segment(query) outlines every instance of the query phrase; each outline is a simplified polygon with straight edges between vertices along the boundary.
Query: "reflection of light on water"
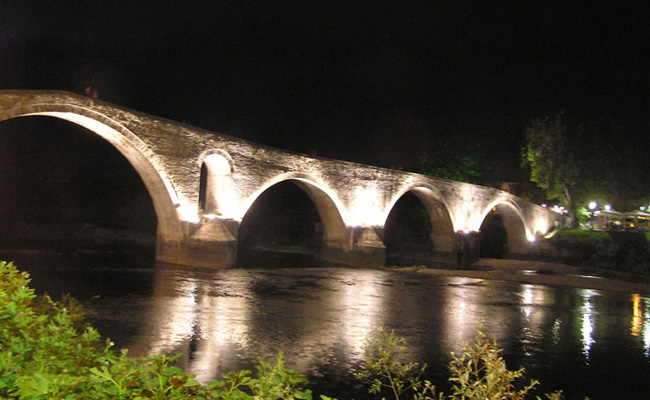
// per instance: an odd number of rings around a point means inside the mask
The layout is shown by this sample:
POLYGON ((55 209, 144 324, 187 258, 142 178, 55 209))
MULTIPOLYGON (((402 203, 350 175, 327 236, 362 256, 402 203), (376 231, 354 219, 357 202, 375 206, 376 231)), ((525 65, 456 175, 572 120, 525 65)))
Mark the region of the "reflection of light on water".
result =
POLYGON ((588 359, 590 354, 591 347, 594 342, 592 337, 593 329, 593 325, 591 319, 591 315, 589 314, 591 311, 591 305, 587 302, 586 312, 583 316, 583 322, 581 332, 582 334, 583 352, 588 359))
POLYGON ((200 341, 196 349, 196 358, 191 362, 190 371, 196 375, 197 382, 206 383, 214 379, 219 366, 220 352, 226 346, 234 342, 241 349, 245 349, 248 345, 248 325, 249 306, 246 297, 211 297, 205 294, 201 300, 201 312, 199 317, 200 335, 200 341))
POLYGON ((382 295, 380 289, 382 282, 377 281, 381 276, 382 280, 384 275, 380 275, 373 272, 363 272, 355 271, 354 278, 354 285, 345 285, 345 292, 342 298, 344 308, 346 313, 343 321, 345 340, 350 348, 352 357, 356 358, 361 356, 364 344, 367 338, 370 338, 377 325, 380 322, 377 317, 378 312, 381 308, 382 295))
POLYGON ((547 309, 543 307, 534 307, 537 305, 547 304, 548 300, 547 295, 547 289, 538 285, 522 284, 522 290, 520 293, 521 311, 522 309, 525 319, 524 326, 521 333, 524 352, 528 356, 532 356, 541 349, 534 344, 539 342, 540 338, 545 336, 546 325, 544 321, 547 316, 547 309))
POLYGON ((583 353, 588 361, 592 345, 596 342, 592 337, 594 329, 594 325, 592 319, 593 307, 590 299, 598 293, 595 291, 586 289, 581 291, 584 303, 580 310, 583 314, 582 319, 581 331, 582 337, 583 353))
POLYGON ((633 310, 630 329, 632 336, 639 336, 640 332, 641 332, 643 320, 641 306, 641 298, 639 294, 632 294, 631 297, 633 310))
POLYGON ((522 301, 523 306, 522 308, 526 316, 526 320, 530 322, 530 316, 532 312, 533 308, 533 292, 532 285, 525 284, 521 286, 523 286, 522 301))
POLYGON ((552 336, 553 344, 555 345, 559 344, 560 340, 560 335, 561 319, 556 319, 553 324, 552 331, 552 336))
POLYGON ((164 354, 168 353, 192 337, 196 320, 196 291, 197 287, 196 282, 192 280, 178 282, 175 290, 178 295, 170 299, 159 298, 155 300, 159 303, 154 312, 161 313, 154 318, 157 324, 154 329, 156 333, 150 344, 150 349, 148 353, 151 355, 164 354))
POLYGON ((644 299, 645 313, 645 320, 643 324, 643 339, 645 351, 645 355, 650 358, 650 299, 646 298, 644 299))
POLYGON ((243 279, 232 278, 228 275, 218 277, 225 281, 219 285, 228 289, 224 291, 214 291, 214 281, 201 275, 196 277, 190 272, 179 272, 167 270, 159 270, 156 277, 152 306, 149 319, 152 323, 140 340, 139 347, 147 349, 144 353, 151 355, 183 353, 179 362, 196 376, 197 381, 205 384, 214 379, 226 357, 231 357, 233 348, 244 349, 250 344, 248 327, 250 316, 249 303, 251 280, 249 276, 243 279))
POLYGON ((454 286, 450 287, 450 291, 446 294, 448 298, 448 305, 444 312, 446 319, 446 331, 442 339, 447 342, 447 345, 451 351, 457 352, 461 350, 463 342, 470 342, 476 332, 477 323, 481 320, 478 307, 476 302, 477 292, 480 288, 472 285, 477 280, 461 278, 450 279, 454 286))

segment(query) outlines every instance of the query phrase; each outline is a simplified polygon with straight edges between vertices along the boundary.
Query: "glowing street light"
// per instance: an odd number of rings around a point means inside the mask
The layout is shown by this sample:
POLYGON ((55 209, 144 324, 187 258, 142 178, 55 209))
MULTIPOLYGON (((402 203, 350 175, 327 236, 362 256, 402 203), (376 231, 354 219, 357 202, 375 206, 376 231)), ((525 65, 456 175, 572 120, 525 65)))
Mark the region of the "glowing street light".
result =
POLYGON ((590 220, 591 230, 593 230, 594 226, 594 220, 593 222, 594 215, 594 211, 597 207, 597 202, 593 201, 591 201, 588 206, 591 211, 590 212, 590 220))

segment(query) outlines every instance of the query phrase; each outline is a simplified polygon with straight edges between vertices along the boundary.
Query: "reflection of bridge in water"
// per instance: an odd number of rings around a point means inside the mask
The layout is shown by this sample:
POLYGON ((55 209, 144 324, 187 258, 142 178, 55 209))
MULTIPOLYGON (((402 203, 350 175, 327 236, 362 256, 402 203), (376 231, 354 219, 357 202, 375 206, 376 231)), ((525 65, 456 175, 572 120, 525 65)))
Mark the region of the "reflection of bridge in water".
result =
MULTIPOLYGON (((408 340, 410 361, 430 363, 430 369, 445 365, 451 352, 459 353, 464 343, 473 342, 477 322, 481 320, 483 332, 508 351, 510 359, 533 366, 539 372, 552 375, 558 371, 557 365, 579 364, 584 371, 622 361, 625 366, 636 365, 629 373, 638 378, 638 384, 644 385, 648 382, 642 378, 650 366, 647 361, 650 344, 650 299, 641 295, 495 281, 482 281, 470 278, 418 276, 401 272, 350 268, 295 269, 269 270, 234 269, 222 271, 156 268, 152 295, 147 303, 130 304, 126 307, 145 309, 135 334, 129 337, 128 346, 135 354, 143 355, 183 353, 179 362, 205 384, 228 371, 252 367, 258 358, 273 359, 279 351, 284 352, 287 365, 309 375, 320 376, 327 372, 329 382, 351 372, 362 360, 365 340, 374 336, 381 322, 408 340)), ((617 380, 608 374, 610 384, 617 380)), ((114 308, 125 307, 121 301, 114 308)))
POLYGON ((524 255, 533 251, 535 237, 544 234, 554 225, 554 214, 506 192, 486 187, 434 178, 417 174, 304 155, 257 144, 129 110, 72 93, 36 91, 0 91, 0 121, 27 116, 48 116, 62 119, 81 125, 111 143, 129 161, 148 189, 157 215, 158 233, 156 256, 159 261, 193 266, 228 267, 236 264, 237 240, 242 219, 261 194, 283 181, 291 181, 307 193, 318 213, 322 224, 322 232, 316 256, 319 261, 361 266, 381 266, 385 263, 384 228, 389 214, 399 199, 408 193, 414 193, 427 211, 431 224, 431 233, 427 253, 431 261, 455 262, 458 252, 471 253, 483 221, 493 208, 501 214, 508 237, 508 252, 512 255, 524 255))

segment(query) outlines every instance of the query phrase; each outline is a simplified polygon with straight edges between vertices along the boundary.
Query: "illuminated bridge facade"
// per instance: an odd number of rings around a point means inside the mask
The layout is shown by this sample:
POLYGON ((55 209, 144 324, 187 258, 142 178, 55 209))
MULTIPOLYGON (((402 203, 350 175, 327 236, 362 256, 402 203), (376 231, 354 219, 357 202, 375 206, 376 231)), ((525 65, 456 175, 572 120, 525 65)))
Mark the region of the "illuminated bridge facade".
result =
POLYGON ((119 107, 103 102, 67 92, 26 91, 0 91, 0 121, 18 117, 47 116, 63 119, 82 126, 111 143, 130 163, 142 179, 151 197, 157 216, 157 260, 164 262, 194 266, 222 268, 236 265, 238 228, 247 211, 262 193, 279 182, 292 181, 305 191, 317 209, 322 223, 322 241, 316 255, 318 260, 356 266, 382 266, 385 261, 385 247, 382 241, 384 225, 392 208, 401 197, 411 191, 421 200, 429 214, 432 228, 430 251, 431 259, 453 260, 470 237, 475 237, 488 213, 494 208, 501 214, 508 236, 508 250, 511 255, 526 255, 535 250, 535 238, 548 232, 554 225, 556 214, 501 190, 400 171, 305 155, 249 142, 119 107))

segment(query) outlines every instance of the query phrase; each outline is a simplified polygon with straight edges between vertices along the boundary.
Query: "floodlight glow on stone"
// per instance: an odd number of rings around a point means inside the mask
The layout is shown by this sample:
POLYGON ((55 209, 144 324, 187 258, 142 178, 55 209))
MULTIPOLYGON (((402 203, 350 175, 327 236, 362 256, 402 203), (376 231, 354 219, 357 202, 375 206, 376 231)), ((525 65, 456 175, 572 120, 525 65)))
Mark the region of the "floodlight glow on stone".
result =
POLYGON ((348 215, 347 221, 350 226, 379 226, 384 222, 381 220, 383 213, 379 209, 378 192, 376 186, 370 186, 363 188, 357 188, 354 194, 354 199, 348 215))

